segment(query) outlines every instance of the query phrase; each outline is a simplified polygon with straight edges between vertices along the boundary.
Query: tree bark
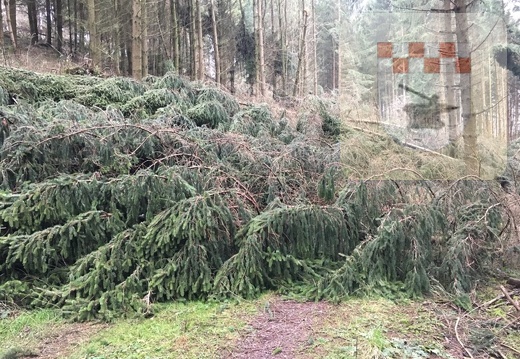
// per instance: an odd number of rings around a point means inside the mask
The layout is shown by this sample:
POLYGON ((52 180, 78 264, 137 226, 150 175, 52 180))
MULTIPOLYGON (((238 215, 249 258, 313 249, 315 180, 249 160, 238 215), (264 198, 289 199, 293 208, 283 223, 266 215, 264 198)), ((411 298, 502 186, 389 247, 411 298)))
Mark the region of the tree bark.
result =
POLYGON ((202 28, 201 7, 200 0, 195 0, 196 22, 197 40, 196 45, 197 43, 196 52, 197 52, 198 78, 200 81, 204 80, 204 68, 203 45, 203 35, 202 28))
POLYGON ((6 20, 7 26, 10 31, 10 36, 12 44, 14 51, 17 48, 16 37, 13 31, 12 32, 13 26, 11 21, 10 2, 9 4, 8 0, 4 0, 4 5, 6 9, 6 20))
POLYGON ((16 4, 16 0, 9 0, 9 8, 8 6, 9 13, 10 27, 14 40, 13 42, 17 44, 18 37, 17 36, 17 17, 16 4))
POLYGON ((171 22, 171 32, 172 52, 173 64, 176 72, 179 73, 180 67, 179 68, 180 62, 180 37, 178 24, 177 5, 177 0, 170 0, 171 22))
POLYGON ((2 1, 0 0, 0 45, 1 49, 0 50, 3 51, 4 41, 3 23, 3 19, 2 12, 3 14, 2 7, 2 1))
POLYGON ((56 18, 56 28, 57 32, 56 49, 61 52, 62 48, 63 40, 63 23, 62 4, 62 0, 56 0, 56 6, 55 10, 56 18))
POLYGON ((298 91, 300 74, 302 70, 302 67, 305 55, 305 42, 307 27, 307 23, 308 15, 306 11, 307 10, 303 10, 303 26, 302 33, 300 41, 300 51, 298 59, 298 63, 296 72, 295 81, 293 89, 293 96, 296 96, 298 91))
POLYGON ((220 64, 219 42, 218 35, 216 17, 216 13, 215 9, 214 0, 210 0, 211 14, 212 25, 213 37, 214 57, 215 67, 215 79, 216 83, 220 85, 221 69, 220 64))
POLYGON ((141 49, 142 53, 141 58, 142 63, 141 74, 141 78, 148 75, 148 29, 147 0, 141 0, 141 14, 142 12, 141 21, 141 49))
POLYGON ((37 12, 36 4, 36 0, 28 0, 27 2, 28 18, 31 37, 30 43, 33 45, 37 43, 39 34, 38 33, 37 12))
POLYGON ((190 77, 192 81, 198 79, 198 70, 199 68, 197 64, 197 60, 198 58, 196 48, 197 50, 196 41, 196 24, 195 26, 196 21, 195 0, 188 0, 188 11, 190 15, 191 20, 189 24, 189 51, 190 57, 189 61, 190 65, 190 77))
POLYGON ((95 8, 96 0, 87 0, 88 20, 88 27, 90 39, 89 44, 90 51, 92 64, 93 67, 99 66, 101 64, 100 53, 100 44, 97 26, 96 6, 95 8))
POLYGON ((53 44, 52 43, 52 32, 51 13, 51 2, 50 0, 46 0, 45 2, 46 16, 46 43, 49 45, 53 44))
POLYGON ((132 6, 133 10, 132 13, 132 76, 136 79, 140 80, 143 76, 143 51, 142 44, 143 46, 142 35, 142 11, 143 7, 142 4, 142 0, 132 0, 132 6))
MULTIPOLYGON (((471 92, 471 73, 461 74, 461 102, 463 125, 464 153, 464 159, 466 167, 466 175, 479 175, 479 169, 477 145, 477 128, 476 117, 473 113, 472 109, 471 92)), ((468 30, 468 26, 465 0, 454 0, 455 9, 456 31, 457 43, 469 44, 468 30)))
POLYGON ((256 44, 255 48, 256 52, 257 70, 256 72, 257 82, 261 96, 265 96, 265 69, 264 48, 263 25, 263 19, 262 0, 256 0, 255 3, 256 7, 255 8, 255 35, 256 44))
POLYGON ((311 0, 312 22, 312 44, 313 42, 312 48, 313 54, 312 52, 313 60, 313 94, 316 95, 318 94, 318 76, 317 71, 318 73, 317 66, 318 68, 317 59, 317 47, 316 24, 316 19, 315 4, 316 0, 311 0))

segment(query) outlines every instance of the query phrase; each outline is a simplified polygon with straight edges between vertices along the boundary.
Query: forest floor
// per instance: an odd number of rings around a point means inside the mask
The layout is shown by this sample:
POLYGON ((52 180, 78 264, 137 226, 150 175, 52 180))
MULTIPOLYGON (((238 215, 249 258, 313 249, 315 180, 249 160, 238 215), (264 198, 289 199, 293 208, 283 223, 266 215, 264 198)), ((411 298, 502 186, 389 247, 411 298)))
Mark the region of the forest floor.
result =
MULTIPOLYGON (((43 310, 29 312, 3 311, 5 318, 0 321, 0 358, 7 359, 30 357, 41 358, 99 359, 118 358, 316 358, 509 358, 520 358, 520 315, 502 295, 498 287, 483 289, 466 310, 457 305, 458 300, 436 297, 431 297, 416 301, 375 298, 352 298, 337 304, 322 302, 301 302, 268 292, 256 300, 223 303, 213 302, 183 302, 156 304, 156 314, 150 319, 119 319, 110 324, 82 323, 69 323, 61 319, 58 312, 43 310)), ((518 301, 519 291, 512 294, 518 301)))

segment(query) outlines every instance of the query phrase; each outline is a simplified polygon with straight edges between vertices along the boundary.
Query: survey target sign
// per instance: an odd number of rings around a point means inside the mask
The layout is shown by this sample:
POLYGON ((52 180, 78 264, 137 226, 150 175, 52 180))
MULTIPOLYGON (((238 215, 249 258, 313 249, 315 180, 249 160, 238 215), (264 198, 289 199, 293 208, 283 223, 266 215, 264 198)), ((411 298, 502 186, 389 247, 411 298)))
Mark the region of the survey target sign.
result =
MULTIPOLYGON (((507 158, 507 70, 499 66, 495 55, 497 46, 506 44, 507 37, 503 21, 498 17, 488 14, 466 14, 444 13, 425 12, 371 13, 362 14, 356 21, 362 21, 365 27, 374 25, 373 37, 369 42, 371 59, 362 64, 364 72, 374 79, 374 97, 381 127, 397 142, 420 151, 436 152, 442 155, 463 158, 470 142, 477 147, 472 155, 480 165, 491 155, 495 160, 491 166, 476 169, 482 178, 492 178, 504 170, 507 158)), ((344 77, 343 82, 348 83, 349 79, 344 77)), ((468 173, 476 173, 473 167, 468 173)))

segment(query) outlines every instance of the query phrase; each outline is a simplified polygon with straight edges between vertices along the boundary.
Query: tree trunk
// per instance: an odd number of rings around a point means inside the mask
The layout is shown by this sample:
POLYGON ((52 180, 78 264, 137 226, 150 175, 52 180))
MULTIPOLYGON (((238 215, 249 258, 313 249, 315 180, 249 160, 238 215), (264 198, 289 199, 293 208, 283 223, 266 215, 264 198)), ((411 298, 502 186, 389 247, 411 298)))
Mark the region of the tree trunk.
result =
POLYGON ((285 26, 287 23, 287 0, 278 0, 279 20, 280 42, 280 51, 281 67, 282 87, 282 91, 284 96, 286 95, 287 85, 287 46, 286 42, 287 36, 287 27, 285 26), (283 2, 283 7, 281 6, 283 2))
POLYGON ((49 45, 53 44, 52 43, 52 33, 51 14, 51 2, 50 0, 46 0, 45 2, 46 16, 46 43, 49 45))
POLYGON ((307 21, 308 15, 306 11, 307 10, 303 10, 303 26, 302 33, 300 41, 300 50, 298 59, 298 63, 296 72, 295 81, 293 89, 293 96, 296 96, 298 91, 299 82, 300 74, 302 70, 302 67, 305 55, 305 42, 307 26, 307 21))
POLYGON ((148 75, 148 33, 147 8, 147 4, 146 0, 141 0, 141 14, 142 12, 141 21, 141 42, 142 40, 141 49, 142 53, 141 57, 142 65, 141 73, 141 77, 144 77, 148 75))
POLYGON ((71 0, 67 0, 67 11, 68 21, 69 41, 69 53, 72 54, 73 52, 73 38, 72 19, 71 4, 71 0))
POLYGON ((9 16, 8 18, 10 22, 10 28, 12 33, 13 43, 17 43, 17 38, 18 40, 17 33, 17 17, 16 0, 9 0, 9 6, 8 8, 9 12, 9 16))
POLYGON ((11 19, 10 6, 10 2, 9 4, 8 0, 4 0, 4 5, 6 9, 6 18, 7 28, 8 28, 10 32, 10 36, 12 44, 14 50, 16 50, 17 45, 16 41, 16 37, 13 32, 12 29, 13 29, 11 19))
POLYGON ((1 48, 0 50, 3 51, 4 44, 4 40, 3 23, 3 19, 2 12, 3 14, 2 7, 2 1, 0 0, 0 48, 1 48))
POLYGON ((57 37, 56 46, 57 50, 61 52, 62 48, 63 40, 63 23, 62 4, 62 0, 56 0, 56 7, 55 11, 56 17, 56 21, 57 37))
POLYGON ((257 69, 256 74, 257 82, 259 86, 259 91, 261 96, 265 96, 265 69, 264 50, 263 27, 263 19, 262 0, 256 0, 255 3, 255 38, 256 42, 255 47, 256 53, 257 69))
POLYGON ((197 52, 198 78, 200 80, 204 80, 204 68, 203 45, 203 35, 202 28, 201 7, 200 0, 195 0, 196 22, 196 29, 197 33, 196 35, 197 39, 196 44, 197 44, 196 51, 197 52))
POLYGON ((38 30, 37 15, 36 0, 28 0, 27 3, 28 17, 29 25, 31 36, 30 41, 31 45, 37 44, 38 40, 38 30))
POLYGON ((216 83, 220 85, 220 80, 221 74, 220 63, 219 44, 217 28, 216 15, 214 0, 210 0, 211 12, 212 27, 213 35, 214 59, 215 65, 215 79, 216 83))
MULTIPOLYGON (((471 98, 471 73, 461 74, 461 103, 463 124, 464 154, 464 159, 466 167, 466 175, 479 175, 480 171, 479 168, 477 146, 476 116, 473 114, 471 98)), ((468 30, 468 26, 465 0, 454 0, 455 10, 456 29, 457 43, 469 44, 468 30)))
POLYGON ((143 51, 142 44, 143 46, 142 35, 142 11, 143 7, 142 4, 142 0, 133 0, 132 7, 133 8, 132 15, 132 76, 136 79, 140 80, 143 76, 143 51))
POLYGON ((311 0, 312 22, 312 41, 313 71, 313 94, 318 95, 318 73, 317 66, 318 68, 317 59, 317 47, 316 24, 316 19, 315 4, 316 0, 311 0))
POLYGON ((197 60, 198 58, 196 48, 196 24, 195 26, 196 21, 195 0, 188 0, 188 11, 190 15, 191 20, 189 26, 189 49, 190 57, 189 61, 190 65, 190 77, 192 81, 198 79, 198 71, 199 67, 197 65, 197 60))
POLYGON ((180 67, 179 68, 180 62, 180 36, 178 24, 177 5, 177 0, 170 0, 171 20, 171 30, 172 52, 173 64, 176 72, 179 73, 180 67))
POLYGON ((88 20, 88 27, 90 39, 89 44, 90 51, 92 63, 93 68, 101 64, 100 53, 100 44, 96 20, 97 22, 95 3, 96 5, 96 0, 87 0, 88 20))

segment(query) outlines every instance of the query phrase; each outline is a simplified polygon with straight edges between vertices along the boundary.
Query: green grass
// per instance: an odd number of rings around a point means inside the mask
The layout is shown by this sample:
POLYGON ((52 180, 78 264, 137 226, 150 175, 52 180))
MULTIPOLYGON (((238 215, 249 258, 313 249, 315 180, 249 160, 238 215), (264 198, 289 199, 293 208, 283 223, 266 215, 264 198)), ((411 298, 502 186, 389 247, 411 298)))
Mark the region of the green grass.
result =
POLYGON ((236 340, 244 329, 247 323, 266 300, 266 295, 257 301, 243 301, 231 303, 212 303, 194 302, 161 304, 156 306, 156 314, 152 319, 134 320, 121 320, 109 328, 100 332, 81 346, 81 348, 70 357, 74 359, 97 359, 120 358, 134 359, 145 358, 215 358, 221 356, 225 357, 233 347, 236 340))
POLYGON ((8 309, 2 307, 0 314, 6 318, 0 319, 0 359, 4 359, 17 357, 16 353, 21 354, 23 350, 26 354, 37 352, 37 347, 41 340, 50 333, 55 332, 60 326, 64 324, 64 320, 60 318, 59 312, 48 309, 29 311, 16 312, 10 313, 8 309))
POLYGON ((442 339, 437 337, 438 333, 442 333, 442 325, 428 309, 423 309, 419 303, 412 302, 399 304, 385 299, 350 299, 336 307, 326 315, 320 328, 315 331, 316 339, 312 347, 307 348, 306 352, 314 357, 327 358, 355 358, 359 359, 368 358, 427 358, 433 353, 445 358, 449 358, 448 354, 443 352, 441 345, 442 339))

